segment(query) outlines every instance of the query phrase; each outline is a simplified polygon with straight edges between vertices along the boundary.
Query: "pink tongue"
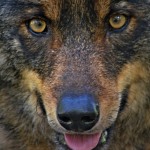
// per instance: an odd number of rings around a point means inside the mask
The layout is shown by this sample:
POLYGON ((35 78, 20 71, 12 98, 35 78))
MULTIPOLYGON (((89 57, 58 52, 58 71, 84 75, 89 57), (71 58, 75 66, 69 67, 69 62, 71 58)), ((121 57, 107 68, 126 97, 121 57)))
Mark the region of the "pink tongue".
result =
POLYGON ((65 134, 65 138, 66 142, 70 149, 71 148, 73 150, 91 150, 96 147, 99 141, 101 135, 98 133, 97 134, 89 135, 83 135, 73 134, 75 135, 71 134, 65 134))

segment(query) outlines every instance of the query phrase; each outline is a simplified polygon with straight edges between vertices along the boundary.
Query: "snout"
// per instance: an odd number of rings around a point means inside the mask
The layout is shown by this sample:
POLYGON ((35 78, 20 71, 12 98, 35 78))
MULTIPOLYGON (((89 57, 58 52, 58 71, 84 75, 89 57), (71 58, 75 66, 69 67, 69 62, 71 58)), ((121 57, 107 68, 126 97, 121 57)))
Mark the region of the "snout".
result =
POLYGON ((59 102, 57 108, 57 118, 59 122, 63 127, 69 131, 82 132, 89 130, 95 126, 98 121, 99 117, 99 105, 97 100, 92 95, 88 94, 75 95, 73 94, 69 94, 64 96, 63 96, 59 102))

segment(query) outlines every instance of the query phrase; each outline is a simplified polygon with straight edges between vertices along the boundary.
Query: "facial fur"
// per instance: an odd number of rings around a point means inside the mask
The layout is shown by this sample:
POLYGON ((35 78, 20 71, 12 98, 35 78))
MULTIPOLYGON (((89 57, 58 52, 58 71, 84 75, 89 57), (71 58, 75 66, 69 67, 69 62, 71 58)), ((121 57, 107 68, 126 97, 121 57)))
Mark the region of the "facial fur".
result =
POLYGON ((149 92, 150 88, 150 30, 150 9, 149 0, 120 0, 54 0, 30 0, 26 1, 22 0, 1 0, 0 5, 0 104, 0 144, 3 149, 13 150, 17 149, 22 150, 53 150, 51 149, 65 150, 69 149, 64 140, 64 134, 80 134, 89 135, 97 133, 101 134, 108 129, 110 130, 108 140, 104 143, 99 143, 94 149, 107 150, 105 149, 118 150, 137 150, 144 146, 144 150, 149 150, 150 128, 149 114, 150 112, 150 96, 149 92), (98 106, 99 117, 97 123, 90 129, 82 132, 73 130, 69 130, 63 127, 58 119, 58 106, 63 97, 70 95, 80 96, 85 94, 94 97, 98 106), (117 14, 126 16, 126 22, 121 28, 115 29, 111 26, 109 21, 112 16, 117 14), (32 31, 30 22, 34 19, 38 19, 42 20, 46 23, 46 27, 44 31, 40 33, 32 31))

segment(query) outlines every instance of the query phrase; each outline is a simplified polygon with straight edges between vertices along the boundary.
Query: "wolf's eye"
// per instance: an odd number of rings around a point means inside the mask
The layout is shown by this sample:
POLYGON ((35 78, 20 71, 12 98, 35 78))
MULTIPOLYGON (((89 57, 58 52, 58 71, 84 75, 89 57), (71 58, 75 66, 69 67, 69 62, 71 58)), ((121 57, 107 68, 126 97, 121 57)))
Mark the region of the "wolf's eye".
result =
POLYGON ((110 26, 115 29, 119 29, 123 27, 126 23, 127 21, 127 17, 124 15, 118 14, 114 14, 116 15, 112 15, 109 20, 110 26))
POLYGON ((29 24, 29 28, 34 32, 37 33, 41 33, 45 31, 47 27, 47 25, 45 21, 41 19, 37 18, 39 19, 34 19, 30 20, 29 24))

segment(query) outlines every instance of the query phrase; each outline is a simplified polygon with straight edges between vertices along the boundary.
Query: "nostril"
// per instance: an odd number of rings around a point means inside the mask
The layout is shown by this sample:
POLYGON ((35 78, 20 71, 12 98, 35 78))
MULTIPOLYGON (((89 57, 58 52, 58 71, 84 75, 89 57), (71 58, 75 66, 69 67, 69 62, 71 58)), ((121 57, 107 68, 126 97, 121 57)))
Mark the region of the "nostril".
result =
POLYGON ((59 120, 64 123, 68 124, 72 124, 70 123, 72 122, 70 118, 66 116, 60 116, 59 114, 59 120))
POLYGON ((82 122, 86 124, 90 124, 94 122, 95 121, 95 117, 91 116, 83 116, 81 119, 82 122))

